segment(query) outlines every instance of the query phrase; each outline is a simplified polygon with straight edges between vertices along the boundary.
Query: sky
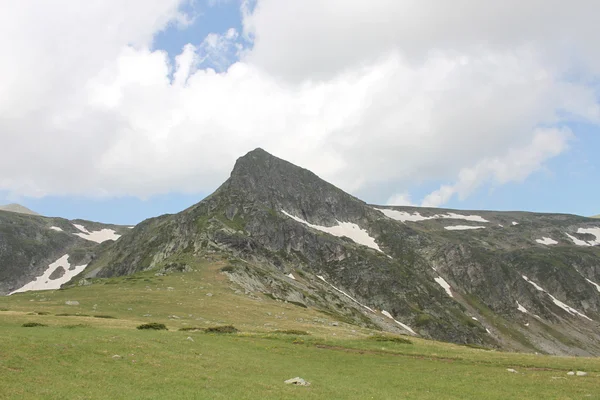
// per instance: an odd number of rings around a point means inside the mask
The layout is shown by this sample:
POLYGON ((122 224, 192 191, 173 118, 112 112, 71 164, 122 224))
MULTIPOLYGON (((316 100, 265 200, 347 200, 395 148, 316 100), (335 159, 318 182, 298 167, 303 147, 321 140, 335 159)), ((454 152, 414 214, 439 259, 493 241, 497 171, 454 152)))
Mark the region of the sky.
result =
POLYGON ((66 0, 0 0, 0 49, 0 204, 17 202, 45 215, 133 225, 148 217, 181 211, 208 195, 227 179, 236 159, 257 146, 307 169, 369 203, 473 209, 516 210, 594 215, 600 213, 600 99, 599 2, 592 0, 506 0, 502 2, 411 0, 93 0, 82 2, 66 0))

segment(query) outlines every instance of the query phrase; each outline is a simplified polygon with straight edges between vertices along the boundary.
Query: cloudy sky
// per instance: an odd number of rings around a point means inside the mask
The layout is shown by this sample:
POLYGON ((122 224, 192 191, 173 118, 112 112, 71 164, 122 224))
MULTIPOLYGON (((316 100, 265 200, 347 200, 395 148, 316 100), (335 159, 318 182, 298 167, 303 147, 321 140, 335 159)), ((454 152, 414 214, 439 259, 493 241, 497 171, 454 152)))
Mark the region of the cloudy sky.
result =
POLYGON ((178 211, 202 199, 227 178, 236 158, 258 147, 311 170, 345 190, 372 203, 460 208, 566 212, 587 215, 600 213, 600 52, 598 48, 600 4, 597 0, 505 0, 501 2, 419 0, 29 0, 0 0, 0 182, 0 203, 19 202, 43 214, 130 224, 158 214, 178 211))

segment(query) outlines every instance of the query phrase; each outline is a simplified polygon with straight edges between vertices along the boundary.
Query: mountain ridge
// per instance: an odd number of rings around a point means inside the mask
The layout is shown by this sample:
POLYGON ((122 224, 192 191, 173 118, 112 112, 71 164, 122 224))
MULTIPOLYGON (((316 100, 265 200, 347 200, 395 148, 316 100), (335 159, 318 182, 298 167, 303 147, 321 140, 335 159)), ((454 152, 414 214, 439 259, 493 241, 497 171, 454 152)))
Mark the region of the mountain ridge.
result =
POLYGON ((348 194, 309 171, 273 156, 261 149, 255 149, 237 160, 230 176, 213 194, 178 214, 161 216, 142 222, 121 239, 104 247, 84 272, 86 278, 118 276, 153 269, 185 268, 186 260, 223 257, 235 265, 226 275, 234 282, 278 298, 340 315, 359 324, 371 324, 382 329, 448 341, 523 351, 536 351, 554 354, 600 354, 600 340, 596 321, 600 320, 600 297, 593 284, 600 282, 600 248, 594 244, 596 240, 594 220, 572 215, 511 212, 474 212, 420 209, 370 205, 348 194), (298 277, 291 282, 287 275, 298 277), (401 220, 407 215, 414 220, 401 220))
POLYGON ((40 216, 40 214, 30 209, 19 204, 13 203, 5 205, 0 205, 0 211, 4 211, 18 213, 22 214, 35 215, 40 216))

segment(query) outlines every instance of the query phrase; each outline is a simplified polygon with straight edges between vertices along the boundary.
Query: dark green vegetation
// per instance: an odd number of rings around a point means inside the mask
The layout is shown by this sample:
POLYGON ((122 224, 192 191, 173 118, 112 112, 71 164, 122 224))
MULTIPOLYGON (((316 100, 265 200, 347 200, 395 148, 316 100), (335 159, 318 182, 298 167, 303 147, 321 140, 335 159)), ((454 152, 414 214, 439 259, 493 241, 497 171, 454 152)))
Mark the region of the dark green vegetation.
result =
POLYGON ((167 328, 165 324, 153 322, 151 323, 147 323, 137 326, 138 331, 139 330, 167 330, 167 328))
POLYGON ((41 323, 35 322, 27 322, 22 324, 22 327, 44 327, 48 325, 46 325, 41 323))

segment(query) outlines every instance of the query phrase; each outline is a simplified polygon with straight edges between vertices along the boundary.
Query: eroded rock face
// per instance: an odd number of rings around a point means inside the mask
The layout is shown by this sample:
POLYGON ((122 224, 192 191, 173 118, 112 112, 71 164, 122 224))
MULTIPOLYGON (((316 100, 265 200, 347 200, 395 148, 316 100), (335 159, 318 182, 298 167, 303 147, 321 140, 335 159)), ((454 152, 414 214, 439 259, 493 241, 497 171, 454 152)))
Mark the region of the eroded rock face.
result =
POLYGON ((183 212, 144 221, 117 242, 106 246, 88 268, 88 273, 103 276, 123 275, 155 267, 165 269, 174 254, 189 254, 194 257, 210 257, 215 254, 240 262, 240 266, 227 273, 248 284, 249 290, 259 290, 278 298, 343 313, 356 323, 371 323, 384 329, 402 329, 393 319, 410 327, 422 336, 448 341, 558 354, 599 354, 600 293, 592 282, 600 283, 600 248, 596 246, 578 246, 570 237, 582 228, 600 225, 595 220, 569 215, 508 212, 472 212, 404 207, 371 206, 322 180, 312 173, 257 149, 238 159, 229 179, 213 194, 183 212), (298 281, 282 280, 291 270, 303 272, 298 281), (482 226, 478 229, 446 229, 451 226, 482 226), (386 310, 392 317, 382 316, 380 310, 386 310))

